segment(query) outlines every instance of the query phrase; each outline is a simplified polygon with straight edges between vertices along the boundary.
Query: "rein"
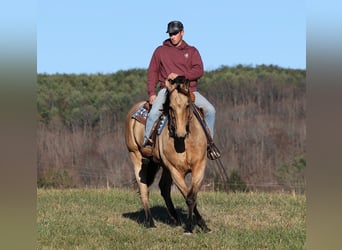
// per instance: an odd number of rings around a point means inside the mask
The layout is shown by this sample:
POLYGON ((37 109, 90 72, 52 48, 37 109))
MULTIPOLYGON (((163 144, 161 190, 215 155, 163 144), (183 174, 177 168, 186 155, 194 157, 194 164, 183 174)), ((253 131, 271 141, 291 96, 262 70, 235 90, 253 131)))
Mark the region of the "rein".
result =
MULTIPOLYGON (((183 89, 181 84, 186 84, 186 79, 183 80, 185 81, 175 81, 169 80, 172 84, 176 84, 176 87, 172 89, 172 90, 168 92, 168 105, 170 100, 169 99, 172 93, 176 90, 181 94, 185 95, 188 99, 189 105, 187 108, 188 116, 186 126, 187 136, 189 133, 190 122, 192 118, 192 113, 190 109, 192 105, 192 101, 190 91, 188 87, 183 89)), ((176 129, 177 129, 175 120, 175 116, 172 109, 171 110, 170 105, 169 105, 168 106, 169 120, 168 127, 170 134, 170 136, 175 138, 176 136, 176 132, 175 134, 176 129)))

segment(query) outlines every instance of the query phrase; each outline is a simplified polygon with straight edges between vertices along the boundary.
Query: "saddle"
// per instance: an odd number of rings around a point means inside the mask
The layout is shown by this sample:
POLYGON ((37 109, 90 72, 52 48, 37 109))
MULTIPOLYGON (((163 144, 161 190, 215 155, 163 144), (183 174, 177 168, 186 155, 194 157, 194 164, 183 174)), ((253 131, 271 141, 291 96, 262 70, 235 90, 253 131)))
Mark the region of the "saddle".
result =
POLYGON ((147 101, 140 106, 137 109, 132 115, 132 118, 136 119, 139 122, 145 125, 146 125, 146 122, 148 114, 151 108, 151 106, 149 102, 147 101))
MULTIPOLYGON (((146 125, 146 123, 149 111, 150 111, 151 107, 150 103, 147 101, 138 107, 136 111, 132 114, 132 118, 145 125, 146 125)), ((162 113, 159 118, 156 122, 152 128, 150 138, 153 140, 151 141, 155 141, 157 135, 160 135, 163 129, 167 122, 168 118, 168 116, 164 113, 162 113)))
MULTIPOLYGON (((211 160, 215 160, 220 158, 221 154, 219 150, 216 146, 210 135, 210 131, 204 118, 204 114, 202 109, 193 104, 193 112, 196 117, 199 121, 205 133, 207 140, 207 157, 211 160)), ((146 101, 132 114, 132 118, 145 125, 146 125, 147 116, 151 108, 150 102, 146 101)), ((154 125, 151 132, 150 138, 155 141, 157 135, 161 133, 167 122, 168 118, 167 114, 162 113, 161 115, 154 125)))

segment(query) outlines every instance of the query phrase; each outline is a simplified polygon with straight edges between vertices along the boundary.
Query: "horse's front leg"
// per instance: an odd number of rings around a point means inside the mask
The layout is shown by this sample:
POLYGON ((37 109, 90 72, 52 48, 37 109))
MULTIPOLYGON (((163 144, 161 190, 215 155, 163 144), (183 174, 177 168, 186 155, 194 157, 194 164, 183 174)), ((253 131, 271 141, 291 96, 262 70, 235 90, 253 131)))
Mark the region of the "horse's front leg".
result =
POLYGON ((196 198, 197 194, 191 193, 189 193, 188 198, 187 196, 186 202, 188 206, 189 211, 187 225, 186 223, 185 233, 192 233, 193 229, 196 223, 205 233, 211 232, 211 231, 207 226, 204 220, 197 209, 197 203, 196 198))
POLYGON ((185 225, 185 233, 192 233, 195 224, 193 216, 194 210, 194 209, 196 206, 196 193, 194 193, 192 189, 191 189, 186 198, 186 203, 188 207, 188 216, 187 221, 185 225))
POLYGON ((205 233, 211 232, 211 231, 207 226, 205 222, 200 214, 197 209, 197 205, 195 205, 194 210, 194 212, 197 224, 205 233))
POLYGON ((192 184, 190 189, 186 198, 186 202, 188 206, 189 212, 188 217, 188 221, 186 225, 186 232, 192 233, 193 228, 196 224, 205 232, 209 232, 211 231, 207 226, 205 222, 197 209, 197 195, 199 191, 204 175, 205 166, 201 165, 198 165, 198 168, 193 168, 192 175, 192 184))
POLYGON ((193 192, 192 188, 189 193, 187 185, 185 181, 185 176, 184 172, 180 172, 175 168, 169 168, 172 178, 178 189, 179 189, 183 196, 185 200, 188 207, 188 216, 187 220, 185 224, 185 229, 184 233, 192 233, 194 225, 193 218, 193 213, 195 205, 196 199, 196 193, 193 192))

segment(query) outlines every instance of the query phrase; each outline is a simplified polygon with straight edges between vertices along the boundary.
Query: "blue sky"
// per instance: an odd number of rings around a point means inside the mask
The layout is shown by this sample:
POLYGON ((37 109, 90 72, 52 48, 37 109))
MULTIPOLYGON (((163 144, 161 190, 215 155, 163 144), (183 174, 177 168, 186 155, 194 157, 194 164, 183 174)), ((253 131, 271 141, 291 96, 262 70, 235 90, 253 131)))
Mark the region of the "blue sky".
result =
POLYGON ((143 1, 127 0, 123 1, 103 0, 94 1, 76 0, 42 1, 38 0, 37 5, 36 23, 37 27, 37 72, 50 74, 59 73, 114 73, 120 70, 125 70, 135 68, 147 68, 154 49, 161 44, 164 39, 169 38, 165 32, 167 23, 172 20, 179 20, 183 22, 185 29, 184 40, 190 44, 196 46, 200 52, 204 63, 205 70, 213 70, 223 65, 228 66, 234 66, 240 64, 254 66, 262 64, 271 64, 286 68, 306 69, 306 11, 305 0, 296 0, 276 1, 272 0, 206 1, 195 0, 181 1, 143 1))

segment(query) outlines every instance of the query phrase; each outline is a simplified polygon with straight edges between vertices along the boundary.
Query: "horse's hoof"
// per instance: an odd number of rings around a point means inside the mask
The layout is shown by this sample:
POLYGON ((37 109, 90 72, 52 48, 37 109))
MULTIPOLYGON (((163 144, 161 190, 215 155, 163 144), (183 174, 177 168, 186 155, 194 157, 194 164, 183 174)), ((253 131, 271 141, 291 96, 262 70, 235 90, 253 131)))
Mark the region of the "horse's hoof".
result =
POLYGON ((144 225, 146 228, 156 228, 156 227, 154 223, 155 222, 145 222, 144 225))
POLYGON ((156 228, 156 226, 154 225, 145 225, 145 228, 149 229, 156 228))
POLYGON ((169 225, 172 227, 176 227, 181 225, 181 222, 179 220, 173 219, 169 219, 169 225))
POLYGON ((176 223, 169 223, 170 226, 174 228, 175 227, 180 226, 176 223))
POLYGON ((191 227, 185 227, 184 230, 184 234, 187 235, 192 235, 193 231, 191 227))

